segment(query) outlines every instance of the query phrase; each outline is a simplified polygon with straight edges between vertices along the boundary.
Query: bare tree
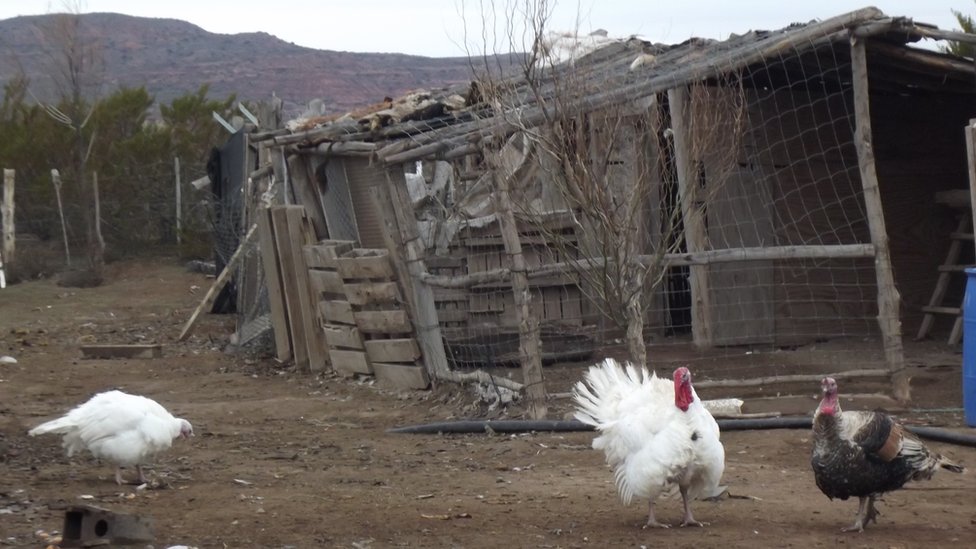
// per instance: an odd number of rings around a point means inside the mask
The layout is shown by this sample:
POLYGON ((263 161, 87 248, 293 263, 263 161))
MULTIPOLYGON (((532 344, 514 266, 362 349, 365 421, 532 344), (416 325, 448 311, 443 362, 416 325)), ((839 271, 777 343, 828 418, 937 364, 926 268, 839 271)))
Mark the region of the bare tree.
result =
MULTIPOLYGON (((513 144, 510 134, 525 142, 517 148, 535 161, 539 173, 520 179, 524 188, 509 191, 523 221, 541 220, 556 212, 572 215, 577 229, 571 239, 563 232, 546 230, 546 223, 539 224, 556 256, 564 259, 557 267, 579 274, 581 288, 600 311, 626 334, 627 349, 633 361, 647 365, 644 329, 646 315, 669 268, 666 257, 684 247, 682 224, 695 215, 705 215, 690 205, 705 203, 718 186, 684 185, 680 202, 670 107, 666 93, 636 94, 631 100, 597 105, 592 99, 605 95, 607 83, 619 76, 584 58, 592 50, 579 47, 580 42, 599 43, 604 34, 552 33, 549 28, 553 7, 545 0, 509 3, 509 46, 513 52, 527 43, 531 45, 520 60, 517 74, 506 78, 493 55, 483 54, 478 89, 497 117, 504 117, 506 124, 494 126, 499 134, 488 139, 487 155, 511 154, 498 144, 513 144), (529 190, 531 186, 550 190, 551 195, 541 197, 529 190)), ((731 77, 720 94, 704 83, 692 86, 684 131, 687 164, 701 163, 706 154, 727 153, 730 158, 709 165, 732 166, 744 115, 743 96, 731 77), (719 116, 725 119, 720 136, 711 127, 719 116), (721 109, 716 109, 714 95, 721 99, 721 109)), ((637 51, 633 67, 655 63, 652 51, 637 51)), ((710 181, 720 182, 724 175, 712 172, 710 181)), ((489 168, 500 163, 485 160, 489 168)))
POLYGON ((71 167, 79 189, 86 229, 87 255, 90 269, 96 280, 101 280, 104 266, 104 242, 101 237, 99 228, 97 191, 93 181, 87 174, 92 149, 96 136, 88 125, 94 112, 102 85, 104 69, 101 51, 95 37, 85 31, 80 4, 66 5, 66 12, 52 15, 49 23, 39 28, 45 41, 50 67, 49 73, 59 98, 59 104, 44 103, 47 113, 71 132, 73 165, 71 167))

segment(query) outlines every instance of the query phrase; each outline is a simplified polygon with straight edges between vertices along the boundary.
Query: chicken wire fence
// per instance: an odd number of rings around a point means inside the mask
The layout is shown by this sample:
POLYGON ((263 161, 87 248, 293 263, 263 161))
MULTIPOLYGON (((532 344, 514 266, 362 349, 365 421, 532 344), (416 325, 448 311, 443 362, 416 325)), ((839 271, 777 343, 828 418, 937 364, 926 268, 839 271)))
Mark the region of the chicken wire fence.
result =
MULTIPOLYGON (((547 265, 595 257, 621 261, 637 258, 642 266, 640 300, 650 367, 665 369, 694 362, 711 377, 729 378, 794 373, 820 373, 885 365, 879 322, 878 285, 856 147, 850 45, 843 40, 837 44, 805 44, 744 68, 732 61, 723 76, 689 86, 683 98, 665 91, 633 98, 623 110, 610 108, 576 119, 586 132, 568 153, 585 157, 588 181, 574 180, 563 169, 547 169, 544 154, 537 157, 542 168, 513 194, 523 256, 529 269, 532 317, 540 324, 543 362, 594 360, 609 354, 626 354, 626 280, 604 262, 537 276, 547 265), (573 200, 573 196, 601 202, 597 209, 573 200), (580 185, 590 185, 603 191, 579 194, 580 185), (636 224, 636 238, 625 234, 636 224), (617 216, 619 227, 605 220, 617 216), (680 178, 694 182, 682 188, 680 178), (680 173, 683 155, 687 173, 680 173)), ((455 163, 449 191, 439 190, 431 169, 423 182, 439 207, 456 215, 419 215, 429 240, 428 270, 435 275, 468 276, 513 266, 494 219, 491 178, 466 176, 471 167, 455 163)), ((456 369, 518 364, 518 322, 510 279, 458 288, 433 288, 449 362, 456 369)), ((539 149, 567 154, 544 137, 551 128, 522 128, 539 149)), ((579 95, 590 93, 584 81, 605 83, 593 73, 573 82, 579 95)))

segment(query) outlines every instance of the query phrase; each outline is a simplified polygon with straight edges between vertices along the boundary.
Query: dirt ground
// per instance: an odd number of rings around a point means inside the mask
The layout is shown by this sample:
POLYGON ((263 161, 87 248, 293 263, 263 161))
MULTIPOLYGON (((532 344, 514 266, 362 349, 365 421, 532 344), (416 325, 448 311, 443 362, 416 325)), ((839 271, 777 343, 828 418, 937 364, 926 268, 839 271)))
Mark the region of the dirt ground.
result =
MULTIPOLYGON (((175 343, 178 332, 210 283, 203 275, 186 272, 173 260, 112 263, 107 286, 93 289, 65 289, 48 280, 19 284, 0 291, 0 354, 16 357, 17 364, 0 364, 0 546, 45 547, 45 537, 61 530, 66 506, 83 503, 153 518, 157 548, 180 544, 201 547, 631 547, 654 546, 710 548, 747 547, 973 547, 976 541, 976 449, 937 443, 930 446, 973 468, 963 475, 947 474, 884 497, 879 522, 860 535, 837 532, 852 521, 857 502, 829 501, 815 486, 808 462, 811 438, 805 429, 723 433, 727 457, 725 480, 734 498, 695 504, 696 516, 711 524, 703 529, 642 530, 645 504, 621 505, 601 455, 589 447, 592 433, 493 435, 396 435, 385 432, 390 427, 472 416, 472 396, 456 387, 397 394, 366 381, 297 372, 266 358, 224 353, 233 319, 207 315, 187 343, 175 343), (55 436, 28 438, 25 431, 99 392, 113 387, 153 397, 194 424, 195 438, 177 441, 150 471, 159 488, 146 490, 114 484, 112 468, 85 456, 66 459, 55 436), (78 344, 163 342, 163 359, 82 360, 78 344)), ((913 383, 918 408, 959 408, 959 362, 919 372, 913 383)), ((957 412, 904 415, 909 419, 968 432, 957 412)), ((554 365, 546 374, 565 390, 586 365, 554 365)), ((674 523, 681 519, 680 500, 659 502, 658 518, 674 523)), ((561 417, 569 402, 553 401, 554 417, 561 417)))

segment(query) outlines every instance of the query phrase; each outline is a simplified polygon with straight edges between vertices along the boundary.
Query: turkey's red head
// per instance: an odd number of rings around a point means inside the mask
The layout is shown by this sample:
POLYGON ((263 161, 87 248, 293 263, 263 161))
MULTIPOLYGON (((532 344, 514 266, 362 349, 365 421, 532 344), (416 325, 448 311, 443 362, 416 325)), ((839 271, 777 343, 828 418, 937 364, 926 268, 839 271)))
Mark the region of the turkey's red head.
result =
POLYGON ((675 406, 683 411, 687 411, 694 398, 692 390, 691 378, 691 374, 688 368, 684 367, 680 367, 674 371, 673 375, 675 395, 675 406))
POLYGON ((825 414, 832 414, 836 413, 838 406, 837 400, 838 390, 836 380, 831 377, 825 377, 821 382, 823 397, 819 407, 819 412, 825 414))

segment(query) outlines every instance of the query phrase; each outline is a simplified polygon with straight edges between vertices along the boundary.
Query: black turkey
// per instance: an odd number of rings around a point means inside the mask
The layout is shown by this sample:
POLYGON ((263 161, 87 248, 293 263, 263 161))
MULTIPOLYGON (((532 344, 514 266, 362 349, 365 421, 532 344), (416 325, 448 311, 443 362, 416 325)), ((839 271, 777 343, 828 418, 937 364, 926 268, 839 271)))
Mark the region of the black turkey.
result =
POLYGON ((899 489, 910 480, 928 480, 941 468, 958 473, 965 471, 963 467, 927 449, 919 439, 885 413, 878 411, 842 411, 839 404, 837 382, 829 376, 822 381, 823 398, 814 415, 812 465, 817 486, 831 499, 838 498, 844 501, 853 496, 859 498, 859 507, 855 523, 842 531, 862 531, 868 522, 877 520, 878 513, 874 506, 875 499, 881 494, 899 489))

